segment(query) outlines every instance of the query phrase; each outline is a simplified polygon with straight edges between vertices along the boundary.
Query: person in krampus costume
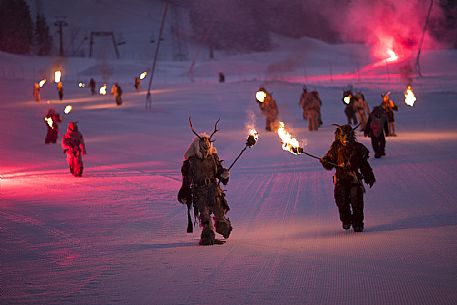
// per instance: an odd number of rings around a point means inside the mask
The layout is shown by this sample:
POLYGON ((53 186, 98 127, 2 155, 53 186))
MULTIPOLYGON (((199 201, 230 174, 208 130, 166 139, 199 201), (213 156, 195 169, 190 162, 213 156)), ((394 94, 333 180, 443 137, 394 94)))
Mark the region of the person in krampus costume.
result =
POLYGON ((45 117, 45 122, 47 129, 47 133, 45 139, 45 144, 49 144, 51 143, 55 144, 57 140, 58 136, 58 123, 61 123, 62 121, 60 114, 56 113, 55 109, 51 107, 45 117), (52 126, 49 125, 48 120, 52 120, 52 126))
POLYGON ((82 155, 86 155, 86 148, 82 134, 78 131, 77 121, 68 123, 67 131, 62 140, 62 148, 66 156, 70 171, 75 177, 81 177, 83 172, 83 166, 82 155))
POLYGON ((214 132, 209 136, 205 133, 197 134, 193 128, 189 117, 190 126, 196 137, 189 147, 184 156, 184 161, 181 170, 183 178, 182 185, 178 195, 178 201, 188 206, 188 225, 187 232, 190 233, 193 231, 189 212, 193 204, 194 214, 199 220, 202 230, 199 245, 211 245, 221 242, 215 238, 214 227, 216 232, 222 235, 225 239, 229 238, 232 228, 230 220, 224 216, 229 211, 229 207, 225 199, 225 195, 221 189, 218 180, 226 185, 229 179, 229 171, 223 167, 213 143, 212 137, 217 131, 217 121, 214 132), (214 214, 214 225, 211 215, 214 214))
POLYGON ((354 103, 353 105, 356 112, 357 118, 358 116, 358 120, 361 124, 360 127, 360 131, 364 131, 366 127, 368 118, 368 116, 370 112, 368 104, 365 99, 364 94, 360 92, 358 92, 355 97, 354 103))
POLYGON ((89 87, 92 95, 95 95, 96 93, 96 83, 94 79, 92 77, 89 82, 89 87))
POLYGON ((268 131, 277 131, 279 124, 278 118, 279 112, 278 107, 276 101, 272 97, 272 95, 263 87, 259 87, 258 93, 264 92, 263 97, 260 101, 256 95, 256 100, 262 113, 266 119, 266 125, 265 129, 268 131))
POLYGON ((136 91, 138 92, 140 91, 141 81, 140 77, 136 76, 134 79, 134 86, 136 91))
POLYGON ((386 92, 381 95, 382 99, 381 107, 385 112, 387 114, 389 133, 388 131, 388 136, 398 136, 395 132, 395 124, 394 111, 398 111, 398 107, 393 101, 390 97, 390 91, 386 92))
POLYGON ((39 83, 34 82, 36 83, 34 83, 33 91, 33 95, 34 99, 36 102, 40 102, 41 100, 40 91, 40 87, 39 83))
POLYGON ((336 168, 336 173, 333 177, 334 181, 334 198, 339 211, 340 218, 344 230, 349 230, 352 224, 354 232, 362 232, 364 229, 364 206, 363 195, 365 191, 362 181, 363 179, 371 188, 376 181, 372 169, 368 163, 369 153, 368 149, 362 144, 356 141, 354 130, 350 125, 337 126, 335 134, 335 140, 332 144, 330 149, 327 153, 321 160, 323 167, 328 170, 336 168))
POLYGON ((369 116, 367 124, 364 133, 365 137, 368 136, 371 138, 372 147, 375 154, 374 157, 379 158, 386 155, 385 150, 386 142, 385 135, 389 134, 387 114, 382 110, 380 106, 375 106, 369 116))
POLYGON ((57 85, 58 95, 60 100, 64 99, 63 98, 63 86, 62 82, 58 82, 57 85))
POLYGON ((342 102, 346 105, 344 111, 347 118, 347 124, 351 124, 356 125, 358 124, 356 113, 354 106, 355 99, 354 95, 352 91, 352 86, 350 86, 349 89, 344 91, 343 93, 342 102))

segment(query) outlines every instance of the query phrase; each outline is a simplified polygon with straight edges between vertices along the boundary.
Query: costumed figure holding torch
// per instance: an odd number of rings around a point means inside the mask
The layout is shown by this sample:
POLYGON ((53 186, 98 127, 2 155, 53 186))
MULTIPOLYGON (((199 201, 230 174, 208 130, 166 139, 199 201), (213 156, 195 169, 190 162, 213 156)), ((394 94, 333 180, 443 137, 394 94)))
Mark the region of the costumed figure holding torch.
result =
POLYGON ((260 110, 266 119, 266 125, 265 129, 268 131, 276 131, 278 127, 279 122, 278 121, 279 110, 276 101, 272 97, 272 96, 264 87, 260 87, 256 94, 256 101, 259 105, 260 110))
POLYGON ((82 155, 86 155, 86 147, 84 141, 83 136, 78 129, 77 122, 69 122, 68 124, 67 131, 63 137, 62 142, 62 147, 63 151, 66 155, 66 157, 69 167, 71 173, 76 177, 81 177, 83 172, 83 166, 82 155))
POLYGON ((58 82, 57 85, 58 95, 60 100, 64 99, 63 98, 63 86, 62 82, 58 82))
POLYGON ((134 85, 136 92, 139 92, 140 90, 141 81, 139 76, 136 76, 134 79, 134 85))
POLYGON ((336 125, 335 139, 326 155, 320 161, 325 169, 330 170, 336 167, 336 172, 333 177, 334 183, 334 198, 339 211, 339 214, 343 229, 347 230, 353 227, 354 232, 362 232, 364 229, 364 202, 363 197, 365 190, 362 180, 370 186, 370 189, 376 181, 372 169, 368 163, 369 153, 368 149, 362 144, 356 141, 354 130, 350 125, 344 125, 342 126, 336 125))
MULTIPOLYGON (((228 182, 230 174, 228 170, 223 167, 213 143, 212 137, 217 131, 217 121, 213 132, 210 136, 205 133, 198 134, 193 128, 190 117, 189 119, 190 127, 196 136, 186 152, 184 156, 184 160, 181 171, 183 177, 182 186, 178 194, 178 201, 188 205, 188 220, 190 220, 189 209, 193 203, 194 215, 198 217, 202 230, 199 245, 212 245, 217 243, 214 231, 214 226, 217 233, 222 234, 227 240, 232 230, 231 222, 225 216, 229 209, 225 196, 219 185, 217 180, 220 180, 225 186, 228 182), (215 222, 215 227, 211 215, 214 214, 215 222)), ((193 231, 191 222, 187 229, 188 234, 193 231)))
POLYGON ((347 118, 348 125, 349 124, 357 125, 358 123, 357 118, 355 113, 354 104, 355 99, 352 90, 352 86, 349 86, 349 89, 344 91, 343 93, 342 102, 346 105, 344 111, 347 118))
POLYGON ((219 120, 216 122, 213 133, 209 136, 205 133, 198 134, 194 129, 189 117, 190 127, 196 136, 183 157, 185 158, 181 170, 183 178, 182 185, 178 194, 178 201, 188 206, 188 223, 187 232, 192 234, 193 228, 189 210, 194 207, 194 216, 198 217, 202 230, 199 245, 212 245, 224 242, 216 240, 214 230, 226 239, 229 238, 232 228, 230 220, 226 217, 226 213, 230 210, 223 191, 220 187, 220 183, 226 185, 229 180, 230 174, 229 170, 247 148, 253 146, 255 142, 254 136, 249 136, 245 147, 228 169, 224 168, 215 148, 213 144, 212 136, 217 132, 217 124, 219 120), (214 215, 214 224, 211 216, 214 215))
POLYGON ((58 123, 62 123, 62 118, 60 114, 56 113, 55 109, 54 108, 50 108, 47 113, 44 119, 45 124, 47 128, 47 133, 45 139, 45 144, 56 143, 57 138, 59 133, 58 128, 58 123))
POLYGON ((393 101, 390 97, 391 92, 389 91, 381 95, 382 99, 381 107, 385 112, 387 116, 389 129, 388 136, 398 136, 395 132, 395 122, 394 111, 398 111, 398 107, 393 101))
POLYGON ((363 179, 371 188, 376 181, 372 170, 368 162, 369 152, 367 148, 362 144, 356 141, 354 130, 359 126, 352 128, 349 124, 341 126, 337 125, 337 129, 335 133, 335 139, 326 155, 321 158, 304 151, 297 139, 292 137, 286 129, 284 123, 280 121, 280 126, 278 130, 278 135, 281 139, 283 149, 297 155, 303 154, 319 160, 325 169, 330 170, 336 167, 336 172, 333 177, 334 185, 334 198, 339 211, 340 219, 345 230, 351 229, 351 224, 355 232, 362 232, 364 229, 364 215, 363 210, 364 206, 363 195, 365 191, 362 181, 363 179))

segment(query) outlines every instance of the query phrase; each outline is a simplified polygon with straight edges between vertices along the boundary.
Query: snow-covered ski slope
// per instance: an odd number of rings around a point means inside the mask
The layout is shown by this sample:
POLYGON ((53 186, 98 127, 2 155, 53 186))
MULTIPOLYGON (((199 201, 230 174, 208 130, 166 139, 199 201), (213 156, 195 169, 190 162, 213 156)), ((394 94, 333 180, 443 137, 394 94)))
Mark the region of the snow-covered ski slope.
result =
MULTIPOLYGON (((303 54, 290 47, 267 53, 225 57, 196 63, 193 83, 188 78, 189 62, 160 62, 152 87, 152 111, 144 111, 146 80, 139 94, 133 90, 133 77, 151 64, 147 62, 68 59, 63 62, 53 58, 22 57, 0 54, 0 62, 5 71, 0 80, 0 159, 0 304, 349 304, 457 304, 457 160, 457 84, 456 51, 425 52, 421 60, 424 77, 415 79, 413 85, 418 100, 413 109, 402 102, 402 93, 406 84, 398 75, 398 65, 392 64, 369 70, 362 69, 368 62, 365 47, 352 45, 329 46, 312 40, 302 40, 311 47, 303 54), (280 117, 311 154, 324 155, 333 140, 334 123, 346 123, 341 98, 342 90, 349 82, 364 93, 371 107, 379 103, 382 91, 390 90, 400 109, 396 114, 398 138, 387 138, 387 157, 380 159, 369 158, 378 182, 365 195, 365 232, 342 231, 333 197, 332 172, 325 171, 317 161, 304 155, 296 156, 282 150, 276 134, 263 132, 264 121, 254 100, 255 91, 262 85, 272 92, 279 105, 280 117), (247 134, 246 125, 254 118, 261 138, 252 149, 248 149, 232 170, 227 192, 233 231, 225 245, 198 247, 199 228, 192 234, 186 234, 186 209, 175 199, 181 183, 180 168, 184 152, 194 137, 187 123, 190 115, 197 131, 212 131, 215 120, 221 118, 215 144, 227 167, 243 148, 247 134), (88 154, 84 156, 85 170, 82 178, 72 178, 59 145, 44 145, 45 128, 43 117, 50 106, 61 112, 68 103, 74 108, 61 125, 62 133, 70 120, 77 120, 86 141, 88 154), (303 82, 321 94, 324 126, 314 133, 308 132, 297 103, 303 82), (88 88, 79 89, 76 82, 94 77, 99 84, 103 77, 98 66, 115 70, 107 77, 108 89, 114 81, 119 81, 124 91, 124 105, 117 107, 112 96, 90 96, 88 88), (43 75, 49 77, 55 62, 64 68, 64 101, 58 101, 55 87, 49 82, 42 88, 42 103, 32 101, 32 83, 43 75), (216 83, 219 70, 226 72, 226 84, 216 83), (355 71, 354 57, 360 59, 360 73, 340 74, 355 71)), ((372 150, 368 139, 358 133, 359 140, 372 150)))

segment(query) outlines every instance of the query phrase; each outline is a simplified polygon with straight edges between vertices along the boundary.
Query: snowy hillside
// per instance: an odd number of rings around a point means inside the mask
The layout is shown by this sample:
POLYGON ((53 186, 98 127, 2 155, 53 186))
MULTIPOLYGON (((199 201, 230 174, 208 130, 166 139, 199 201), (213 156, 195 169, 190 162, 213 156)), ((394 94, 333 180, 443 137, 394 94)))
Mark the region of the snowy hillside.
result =
MULTIPOLYGON (((272 52, 233 56, 217 54, 215 60, 159 61, 152 88, 152 111, 144 110, 147 80, 139 93, 133 89, 133 77, 151 66, 150 60, 95 58, 53 58, 23 57, 0 53, 0 156, 0 304, 380 304, 456 304, 457 271, 457 161, 454 154, 457 149, 457 52, 448 50, 426 51, 421 56, 422 78, 414 78, 413 86, 418 100, 413 108, 401 102, 406 83, 400 72, 405 63, 414 63, 414 58, 376 65, 363 45, 330 45, 307 38, 293 40, 275 37, 276 48, 272 52), (280 117, 310 153, 321 156, 326 153, 334 137, 334 123, 346 123, 340 94, 348 83, 363 91, 371 108, 379 103, 381 93, 389 89, 400 108, 396 116, 398 137, 387 139, 387 157, 380 159, 369 158, 378 182, 365 195, 365 232, 342 231, 333 197, 332 172, 325 171, 317 161, 304 155, 296 156, 282 150, 277 134, 264 132, 264 121, 254 100, 255 91, 262 85, 272 92, 279 105, 280 117), (231 210, 228 214, 235 229, 225 245, 198 247, 200 229, 196 226, 193 234, 186 234, 186 209, 175 199, 181 184, 180 169, 184 153, 194 137, 187 123, 190 115, 197 131, 211 131, 217 118, 221 118, 215 144, 227 167, 244 147, 248 123, 254 122, 260 134, 259 142, 244 154, 232 170, 229 184, 225 187, 231 210), (82 179, 71 176, 60 146, 43 144, 46 130, 43 118, 50 106, 61 112, 68 103, 74 108, 60 126, 63 132, 69 121, 77 121, 86 141, 88 153, 84 158, 85 170, 82 179), (297 103, 304 84, 318 90, 323 101, 322 111, 324 126, 314 133, 307 130, 297 103), (98 84, 120 82, 124 92, 124 105, 117 107, 112 96, 91 96, 88 88, 78 88, 78 81, 86 82, 93 76, 98 84), (51 76, 57 66, 63 69, 64 99, 60 102, 51 76), (49 80, 41 90, 42 102, 32 101, 32 85, 44 76, 49 80), (217 83, 217 74, 224 71, 227 83, 217 83)), ((373 153, 369 140, 358 133, 359 140, 373 153)), ((109 1, 80 1, 100 7, 109 1)))

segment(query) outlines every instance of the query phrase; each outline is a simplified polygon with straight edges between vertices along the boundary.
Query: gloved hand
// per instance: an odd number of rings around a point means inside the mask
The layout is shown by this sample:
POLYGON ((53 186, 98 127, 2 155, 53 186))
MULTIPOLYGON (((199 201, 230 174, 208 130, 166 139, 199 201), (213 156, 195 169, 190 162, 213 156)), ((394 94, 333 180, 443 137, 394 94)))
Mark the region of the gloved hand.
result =
POLYGON ((375 182, 375 180, 369 180, 371 181, 367 181, 365 182, 369 185, 370 189, 371 189, 375 182))
POLYGON ((225 180, 227 180, 230 176, 230 172, 226 169, 225 168, 221 174, 221 178, 225 180))

